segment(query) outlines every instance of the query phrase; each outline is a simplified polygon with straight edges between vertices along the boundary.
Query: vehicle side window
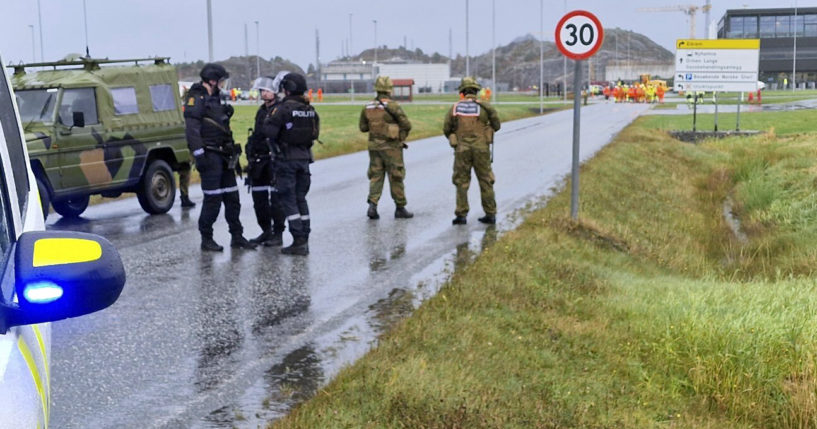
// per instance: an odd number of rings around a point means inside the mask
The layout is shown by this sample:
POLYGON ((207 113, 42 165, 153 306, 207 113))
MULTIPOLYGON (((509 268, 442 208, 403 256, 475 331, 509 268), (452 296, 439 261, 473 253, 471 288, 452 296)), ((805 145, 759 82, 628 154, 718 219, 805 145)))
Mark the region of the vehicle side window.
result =
POLYGON ((176 110, 176 97, 174 96, 174 92, 171 85, 167 84, 159 84, 149 86, 153 109, 156 112, 172 110, 176 110))
POLYGON ((97 106, 94 88, 78 88, 74 89, 64 89, 62 99, 59 109, 59 118, 61 123, 67 126, 73 126, 73 112, 83 112, 86 125, 98 124, 97 106))
POLYGON ((112 99, 113 97, 114 111, 115 115, 123 115, 139 113, 137 98, 135 88, 133 87, 122 87, 111 89, 112 99))
MULTIPOLYGON (((29 190, 28 173, 22 138, 18 126, 17 118, 14 111, 12 101, 12 95, 5 78, 0 73, 0 106, 6 106, 0 109, 0 122, 2 126, 3 135, 5 144, 8 150, 10 164, 14 167, 12 172, 14 179, 21 213, 24 212, 29 190)), ((7 222, 3 221, 3 231, 0 232, 3 237, 8 236, 7 222)), ((4 219, 7 212, 3 210, 3 215, 4 219)), ((3 203, 3 208, 5 208, 7 199, 3 203)), ((0 247, 4 251, 6 247, 0 247)))

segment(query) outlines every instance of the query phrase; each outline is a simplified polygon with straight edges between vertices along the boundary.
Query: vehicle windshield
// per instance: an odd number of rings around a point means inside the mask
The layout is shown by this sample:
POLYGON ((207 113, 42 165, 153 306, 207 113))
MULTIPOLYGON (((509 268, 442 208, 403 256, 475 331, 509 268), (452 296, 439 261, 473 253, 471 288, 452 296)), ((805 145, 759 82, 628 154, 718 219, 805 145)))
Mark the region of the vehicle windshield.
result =
POLYGON ((53 119, 53 114, 56 103, 58 92, 57 88, 50 88, 48 89, 24 90, 16 91, 15 93, 22 123, 25 125, 32 122, 51 122, 53 119))

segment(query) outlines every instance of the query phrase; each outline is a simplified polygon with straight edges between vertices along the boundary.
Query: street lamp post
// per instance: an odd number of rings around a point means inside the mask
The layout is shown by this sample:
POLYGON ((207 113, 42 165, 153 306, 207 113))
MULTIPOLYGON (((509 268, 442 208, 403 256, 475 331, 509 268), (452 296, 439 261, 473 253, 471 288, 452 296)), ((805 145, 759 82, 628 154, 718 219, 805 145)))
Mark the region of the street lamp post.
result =
POLYGON ((539 42, 540 60, 540 77, 539 82, 540 114, 543 114, 544 96, 544 70, 543 72, 544 64, 544 40, 543 17, 544 15, 543 0, 540 0, 540 38, 539 42))
POLYGON ((32 53, 32 62, 36 62, 36 50, 35 45, 36 43, 35 38, 34 25, 30 24, 27 26, 30 28, 31 32, 32 53))
POLYGON ((206 4, 207 16, 208 41, 208 61, 213 63, 213 44, 212 21, 212 9, 211 0, 207 0, 206 4))
POLYGON ((793 60, 792 83, 792 91, 794 92, 796 89, 796 68, 797 46, 797 37, 798 29, 797 21, 798 15, 797 0, 794 0, 794 21, 793 25, 794 29, 793 42, 793 60))
POLYGON ((496 53, 495 30, 496 27, 495 22, 495 0, 492 0, 492 75, 491 102, 495 104, 496 98, 497 87, 496 82, 496 53))
POLYGON ((470 68, 469 45, 469 0, 466 0, 466 10, 465 14, 466 24, 466 36, 465 34, 466 42, 466 68, 465 75, 470 77, 470 68))
POLYGON ((42 17, 40 4, 40 0, 37 0, 38 10, 38 23, 39 27, 40 45, 40 56, 41 62, 44 62, 44 45, 42 29, 42 17))
POLYGON ((372 66, 373 70, 372 75, 374 78, 375 66, 376 68, 378 50, 377 39, 377 20, 373 20, 374 28, 374 58, 372 66))
MULTIPOLYGON (((563 95, 563 100, 566 101, 567 99, 567 57, 563 55, 563 91, 562 89, 563 95)), ((564 0, 564 13, 568 12, 567 11, 567 0, 564 0)), ((574 87, 574 97, 576 97, 576 90, 574 87)))
POLYGON ((259 21, 255 20, 257 21, 254 21, 256 28, 256 65, 257 77, 260 77, 260 32, 259 21))

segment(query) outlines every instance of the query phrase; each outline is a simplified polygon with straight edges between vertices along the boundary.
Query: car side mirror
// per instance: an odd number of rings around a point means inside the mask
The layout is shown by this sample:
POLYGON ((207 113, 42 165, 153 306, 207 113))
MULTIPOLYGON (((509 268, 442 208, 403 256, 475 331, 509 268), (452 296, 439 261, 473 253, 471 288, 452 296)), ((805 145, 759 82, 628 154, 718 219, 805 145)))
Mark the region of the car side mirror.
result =
POLYGON ((72 116, 73 122, 73 126, 81 128, 85 127, 85 125, 84 112, 78 111, 76 111, 72 113, 73 117, 72 116))
POLYGON ((0 321, 0 332, 6 332, 10 327, 55 321, 84 315, 107 308, 117 300, 125 284, 125 272, 119 253, 109 241, 97 235, 73 232, 36 231, 23 233, 14 246, 14 287, 17 303, 5 303, 0 313, 3 317, 0 321))

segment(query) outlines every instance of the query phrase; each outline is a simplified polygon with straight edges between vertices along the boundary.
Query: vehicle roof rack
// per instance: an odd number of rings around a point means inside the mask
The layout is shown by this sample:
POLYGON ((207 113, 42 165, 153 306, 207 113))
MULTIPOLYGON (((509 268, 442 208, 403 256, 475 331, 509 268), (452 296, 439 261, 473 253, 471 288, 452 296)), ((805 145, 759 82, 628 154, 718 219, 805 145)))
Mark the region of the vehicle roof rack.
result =
POLYGON ((57 67, 72 66, 81 66, 87 71, 98 70, 101 64, 133 63, 137 66, 140 62, 153 61, 154 65, 168 64, 171 57, 155 57, 124 59, 90 58, 72 54, 59 61, 12 64, 5 66, 14 69, 14 74, 24 74, 26 68, 35 67, 51 67, 56 71, 57 67))

